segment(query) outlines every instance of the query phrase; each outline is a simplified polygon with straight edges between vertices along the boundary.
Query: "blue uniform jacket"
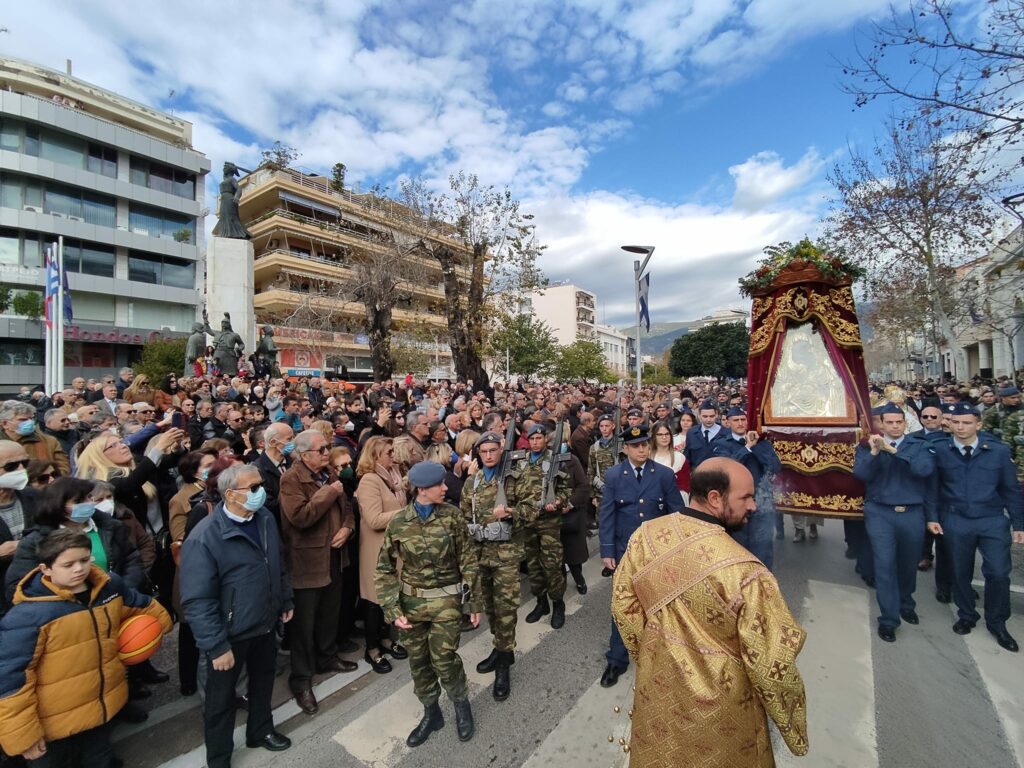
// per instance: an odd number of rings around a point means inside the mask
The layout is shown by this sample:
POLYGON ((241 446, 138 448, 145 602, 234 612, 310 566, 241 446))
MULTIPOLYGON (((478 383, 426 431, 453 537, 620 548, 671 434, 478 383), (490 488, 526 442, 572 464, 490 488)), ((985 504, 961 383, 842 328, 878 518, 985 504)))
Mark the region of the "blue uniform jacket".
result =
POLYGON ((261 541, 260 547, 225 516, 222 502, 194 528, 183 544, 180 571, 180 590, 183 609, 199 649, 216 658, 231 649, 231 642, 264 635, 274 629, 281 614, 293 609, 293 593, 281 554, 281 542, 277 526, 270 512, 264 507, 255 513, 261 541))
POLYGON ((857 445, 853 474, 865 484, 865 501, 892 506, 925 505, 935 469, 935 456, 934 438, 912 435, 904 436, 895 455, 883 451, 873 457, 868 444, 857 445))
POLYGON ((965 459, 951 437, 933 443, 937 472, 936 482, 931 484, 926 510, 929 522, 942 522, 944 517, 951 512, 967 518, 979 518, 1001 516, 1008 511, 1013 530, 1024 530, 1024 503, 1009 448, 988 433, 979 432, 977 449, 969 460, 965 459))
POLYGON ((762 477, 766 474, 778 475, 782 467, 781 462, 769 441, 759 440, 749 451, 744 441, 737 440, 729 429, 725 429, 711 444, 711 455, 731 458, 743 464, 752 473, 755 489, 759 486, 762 477))
POLYGON ((599 518, 600 524, 599 532, 601 557, 618 559, 625 550, 631 536, 643 522, 671 512, 679 512, 683 508, 682 497, 671 469, 650 459, 645 463, 642 481, 638 483, 632 466, 628 459, 609 468, 606 473, 599 518))
POLYGON ((712 448, 715 441, 727 437, 731 431, 723 425, 719 425, 719 432, 712 439, 710 443, 704 438, 704 427, 699 423, 687 432, 684 454, 692 469, 696 468, 701 463, 713 455, 712 448))

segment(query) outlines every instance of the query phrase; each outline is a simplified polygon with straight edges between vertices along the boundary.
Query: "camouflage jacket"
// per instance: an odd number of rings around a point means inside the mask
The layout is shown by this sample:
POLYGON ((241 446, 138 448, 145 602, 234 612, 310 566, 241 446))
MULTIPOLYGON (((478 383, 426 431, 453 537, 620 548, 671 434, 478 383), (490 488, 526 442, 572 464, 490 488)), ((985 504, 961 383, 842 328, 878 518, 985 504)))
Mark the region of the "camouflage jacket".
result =
POLYGON ((613 454, 612 443, 610 439, 608 447, 602 447, 599 440, 590 447, 587 474, 594 490, 594 496, 598 497, 602 495, 605 473, 610 468, 619 462, 613 454))
POLYGON ((1016 466, 1018 479, 1024 480, 1024 407, 1006 414, 1001 423, 1001 439, 1009 447, 1016 466))
MULTIPOLYGON (((485 525, 495 521, 491 514, 495 506, 498 486, 496 477, 489 481, 485 478, 482 467, 471 477, 467 478, 462 490, 460 508, 467 524, 474 522, 474 507, 477 524, 485 525)), ((489 542, 489 544, 500 545, 511 544, 522 548, 522 525, 533 518, 524 518, 522 508, 519 504, 517 480, 519 472, 514 470, 505 482, 505 490, 508 507, 512 513, 512 540, 508 542, 489 542)))
POLYGON ((463 516, 460 510, 447 503, 436 504, 431 514, 423 521, 417 514, 414 505, 410 503, 394 515, 386 530, 375 573, 375 586, 386 620, 390 623, 403 614, 400 582, 422 589, 432 589, 465 582, 470 588, 470 612, 483 611, 479 587, 479 572, 475 548, 471 546, 463 516), (401 579, 397 571, 399 559, 402 563, 401 579))
POLYGON ((1019 419, 1023 409, 1019 408, 1013 411, 1008 411, 1000 402, 984 410, 981 420, 981 430, 990 432, 997 437, 1002 437, 1002 431, 1007 420, 1014 418, 1019 419))
MULTIPOLYGON (((530 462, 529 455, 518 463, 515 469, 516 477, 517 518, 525 522, 532 522, 541 515, 540 503, 544 493, 544 486, 548 467, 553 456, 551 450, 545 450, 535 463, 530 462)), ((555 485, 555 504, 564 509, 568 505, 571 492, 568 483, 568 473, 560 468, 557 474, 555 485)), ((552 513, 543 513, 548 516, 552 513)))

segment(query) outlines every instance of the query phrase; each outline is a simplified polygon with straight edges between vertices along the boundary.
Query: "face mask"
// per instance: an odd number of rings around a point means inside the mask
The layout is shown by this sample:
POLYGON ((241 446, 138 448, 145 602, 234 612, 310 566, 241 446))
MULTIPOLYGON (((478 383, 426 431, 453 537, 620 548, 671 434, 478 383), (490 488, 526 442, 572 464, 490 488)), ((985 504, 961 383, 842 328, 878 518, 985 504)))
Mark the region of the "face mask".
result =
POLYGON ((563 454, 568 452, 569 448, 568 444, 566 442, 562 442, 560 448, 560 453, 564 453, 563 454))
POLYGON ((93 516, 97 506, 94 502, 86 501, 73 504, 68 518, 73 522, 82 523, 89 521, 93 516))
POLYGON ((289 441, 283 445, 281 451, 283 455, 287 456, 291 454, 294 450, 295 446, 293 441, 289 441))
POLYGON ((96 503, 95 508, 96 510, 106 514, 112 514, 114 507, 114 501, 112 497, 96 503))
POLYGON ((338 472, 338 477, 341 479, 350 479, 354 476, 354 472, 352 466, 348 466, 341 468, 338 472))
POLYGON ((22 468, 12 472, 8 472, 0 476, 0 489, 9 490, 22 490, 28 485, 28 474, 26 469, 22 468))
POLYGON ((246 493, 247 497, 243 505, 246 509, 254 512, 263 507, 266 500, 266 492, 262 485, 256 492, 248 491, 246 493))
POLYGON ((355 425, 352 421, 345 423, 344 428, 345 430, 350 432, 355 430, 355 425))
POLYGON ((17 428, 17 433, 22 436, 27 436, 34 433, 36 425, 34 420, 31 419, 27 421, 20 422, 17 428))
POLYGON ((209 468, 201 469, 200 475, 200 479, 204 482, 208 480, 210 472, 209 468))

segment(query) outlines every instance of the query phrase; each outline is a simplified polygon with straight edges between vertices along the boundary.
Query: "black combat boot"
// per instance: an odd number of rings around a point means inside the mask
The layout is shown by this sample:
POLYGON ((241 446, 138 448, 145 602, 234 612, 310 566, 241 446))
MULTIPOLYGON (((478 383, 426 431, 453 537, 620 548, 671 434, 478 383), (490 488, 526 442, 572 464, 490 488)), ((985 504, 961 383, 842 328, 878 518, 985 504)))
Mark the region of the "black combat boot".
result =
POLYGON ((477 672, 483 674, 492 673, 495 669, 498 656, 500 652, 494 647, 488 657, 481 661, 476 667, 477 672))
POLYGON ((474 722, 470 703, 468 699, 454 703, 456 718, 456 722, 458 737, 460 741, 467 741, 471 739, 475 730, 474 722))
POLYGON ((424 743, 429 737, 432 732, 442 729, 445 723, 441 709, 438 703, 436 702, 424 708, 424 714, 421 720, 414 730, 409 735, 406 742, 409 747, 416 747, 424 743))
POLYGON ((550 613, 550 607, 547 595, 542 594, 538 598, 537 605, 525 618, 526 623, 536 623, 544 616, 550 613))
POLYGON ((561 600, 557 600, 553 602, 553 606, 551 618, 551 626, 555 629, 559 629, 563 627, 565 622, 565 603, 561 600))
POLYGON ((499 652, 497 661, 495 667, 495 680, 492 691, 495 701, 503 701, 507 699, 510 693, 510 664, 514 663, 514 652, 511 651, 507 652, 499 652))

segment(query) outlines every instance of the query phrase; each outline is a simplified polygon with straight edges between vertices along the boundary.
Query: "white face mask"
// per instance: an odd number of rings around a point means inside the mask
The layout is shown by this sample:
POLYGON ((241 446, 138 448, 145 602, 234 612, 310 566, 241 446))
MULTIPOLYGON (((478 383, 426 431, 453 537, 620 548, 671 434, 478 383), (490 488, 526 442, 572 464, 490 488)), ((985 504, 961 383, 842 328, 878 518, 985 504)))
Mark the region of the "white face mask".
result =
POLYGON ((0 489, 9 490, 22 490, 28 485, 28 474, 26 469, 22 468, 12 472, 7 472, 0 476, 0 489))
POLYGON ((96 503, 96 510, 108 514, 112 514, 114 507, 114 502, 113 498, 108 498, 96 503))

